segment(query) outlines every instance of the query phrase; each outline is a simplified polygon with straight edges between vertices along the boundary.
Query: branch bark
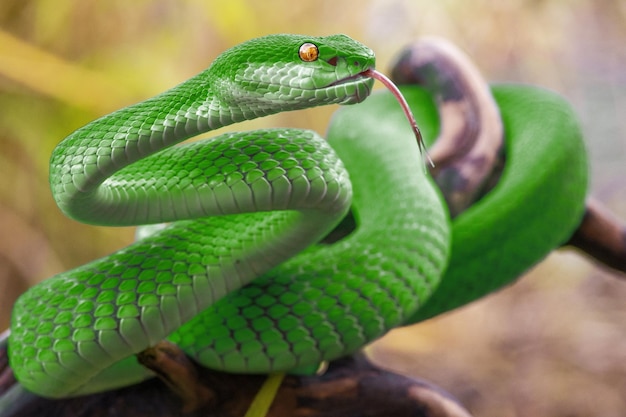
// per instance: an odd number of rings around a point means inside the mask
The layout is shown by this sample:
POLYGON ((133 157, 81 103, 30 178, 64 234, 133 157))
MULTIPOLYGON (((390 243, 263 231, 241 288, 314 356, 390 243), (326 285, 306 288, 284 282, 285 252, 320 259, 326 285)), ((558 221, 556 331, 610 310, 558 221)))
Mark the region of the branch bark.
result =
MULTIPOLYGON (((567 243, 567 244, 579 249, 589 256, 598 261, 602 265, 610 268, 621 273, 626 274, 626 224, 622 221, 599 201, 593 198, 588 198, 586 206, 586 210, 581 224, 567 243)), ((624 279, 624 274, 620 276, 624 279)))
POLYGON ((499 109, 488 87, 479 70, 466 55, 451 43, 443 39, 431 37, 423 39, 409 46, 402 51, 392 68, 392 79, 399 84, 418 84, 431 93, 436 103, 440 119, 440 133, 429 151, 435 166, 431 170, 431 174, 442 191, 452 217, 457 216, 488 191, 497 181, 503 165, 504 132, 499 109))
MULTIPOLYGON (((95 417, 115 416, 150 417, 182 416, 189 417, 239 417, 244 416, 258 391, 265 380, 265 376, 228 374, 210 370, 197 366, 187 359, 180 361, 178 356, 183 354, 170 346, 165 348, 171 361, 159 359, 151 366, 166 384, 156 378, 137 385, 109 392, 62 400, 52 400, 36 397, 31 398, 24 407, 12 414, 1 417, 44 417, 48 416, 95 417), (196 374, 190 379, 178 377, 182 374, 196 374)), ((390 416, 405 417, 471 417, 470 413, 459 404, 450 394, 426 382, 385 371, 373 366, 362 354, 332 362, 324 376, 286 376, 266 417, 385 417, 390 416)), ((0 358, 6 358, 6 349, 0 348, 0 358)), ((5 375, 11 371, 6 367, 1 373, 5 375)), ((0 390, 6 390, 8 386, 0 386, 0 390)), ((13 379, 8 377, 4 383, 13 379)))

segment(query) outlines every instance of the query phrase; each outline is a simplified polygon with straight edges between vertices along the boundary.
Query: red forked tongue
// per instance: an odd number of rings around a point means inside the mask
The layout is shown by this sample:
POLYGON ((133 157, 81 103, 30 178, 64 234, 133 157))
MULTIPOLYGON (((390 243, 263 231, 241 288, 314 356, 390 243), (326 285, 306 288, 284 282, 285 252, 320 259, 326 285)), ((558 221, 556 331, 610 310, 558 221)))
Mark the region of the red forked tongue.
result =
POLYGON ((378 80, 392 93, 399 103, 409 122, 416 137, 420 151, 427 159, 430 165, 433 167, 435 166, 428 153, 418 126, 416 121, 405 99, 395 84, 387 77, 374 69, 368 69, 361 73, 361 75, 378 80))

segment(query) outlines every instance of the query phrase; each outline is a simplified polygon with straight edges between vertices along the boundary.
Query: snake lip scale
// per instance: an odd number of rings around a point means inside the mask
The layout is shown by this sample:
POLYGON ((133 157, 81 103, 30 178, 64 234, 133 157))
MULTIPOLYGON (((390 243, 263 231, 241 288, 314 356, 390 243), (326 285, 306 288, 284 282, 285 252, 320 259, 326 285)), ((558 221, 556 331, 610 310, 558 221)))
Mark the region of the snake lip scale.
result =
POLYGON ((337 86, 343 84, 349 83, 355 81, 359 82, 365 80, 365 79, 369 79, 373 78, 370 75, 370 71, 374 69, 374 67, 371 67, 366 70, 362 72, 355 75, 346 77, 338 80, 329 84, 328 87, 337 86))

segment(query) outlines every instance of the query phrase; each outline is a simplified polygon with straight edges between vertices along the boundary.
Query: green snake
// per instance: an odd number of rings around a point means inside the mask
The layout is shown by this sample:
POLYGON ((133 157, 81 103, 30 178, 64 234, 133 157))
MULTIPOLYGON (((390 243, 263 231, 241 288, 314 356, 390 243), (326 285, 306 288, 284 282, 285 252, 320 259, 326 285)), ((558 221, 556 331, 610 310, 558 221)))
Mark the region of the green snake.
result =
MULTIPOLYGON (((205 367, 238 373, 296 372, 351 353, 397 326, 421 320, 456 307, 504 285, 567 239, 582 215, 586 181, 586 158, 576 119, 568 105, 553 94, 530 87, 497 87, 493 92, 501 110, 507 137, 507 166, 495 190, 451 222, 439 192, 425 171, 413 131, 391 94, 371 94, 375 57, 369 48, 341 34, 320 38, 292 35, 272 35, 245 42, 221 54, 207 70, 160 95, 107 115, 75 131, 58 145, 50 160, 50 182, 55 200, 65 214, 82 222, 104 225, 168 224, 116 253, 48 279, 23 294, 15 305, 9 341, 10 364, 19 382, 28 390, 46 397, 64 397, 92 393, 138 382, 152 375, 137 363, 133 356, 167 337, 205 367), (326 141, 310 130, 285 129, 234 133, 172 147, 185 139, 229 124, 269 114, 321 105, 361 103, 341 109, 333 119, 326 141), (358 227, 333 245, 315 245, 352 209, 358 227)), ((417 88, 402 89, 428 139, 434 137, 438 128, 437 112, 430 95, 417 88)))

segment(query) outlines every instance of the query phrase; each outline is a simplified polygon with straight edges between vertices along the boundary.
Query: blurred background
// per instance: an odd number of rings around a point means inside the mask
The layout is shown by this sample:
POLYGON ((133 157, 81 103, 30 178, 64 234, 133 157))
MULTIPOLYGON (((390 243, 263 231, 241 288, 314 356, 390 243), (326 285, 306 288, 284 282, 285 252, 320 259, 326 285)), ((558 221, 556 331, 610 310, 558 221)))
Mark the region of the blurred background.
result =
MULTIPOLYGON (((512 81, 542 85, 564 94, 577 110, 583 124, 592 161, 592 194, 626 219, 626 2, 619 0, 476 0, 471 2, 412 0, 299 0, 159 1, 1 0, 0 11, 0 329, 7 327, 12 302, 25 288, 49 276, 114 251, 133 240, 133 228, 95 228, 66 219, 54 205, 47 183, 48 159, 53 147, 68 133, 100 115, 153 95, 204 69, 222 51, 246 39, 270 33, 285 32, 321 35, 342 32, 369 45, 378 55, 378 69, 388 72, 388 64, 400 49, 422 35, 439 35, 450 39, 470 55, 490 81, 512 81)), ((434 382, 458 397, 478 417, 534 416, 623 416, 626 412, 626 282, 616 274, 598 267, 573 251, 561 249, 511 287, 474 304, 431 321, 395 331, 367 349, 378 365, 434 382)), ((328 107, 273 116, 236 126, 236 130, 269 126, 308 127, 323 133, 334 108, 328 107)))

